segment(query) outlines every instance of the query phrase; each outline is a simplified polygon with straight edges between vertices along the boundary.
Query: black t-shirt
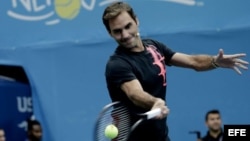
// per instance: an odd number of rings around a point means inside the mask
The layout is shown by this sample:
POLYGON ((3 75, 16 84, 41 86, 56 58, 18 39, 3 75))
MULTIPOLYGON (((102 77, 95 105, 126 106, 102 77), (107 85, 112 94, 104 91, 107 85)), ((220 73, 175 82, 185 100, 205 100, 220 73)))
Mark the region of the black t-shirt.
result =
POLYGON ((206 137, 205 135, 202 139, 202 141, 223 141, 223 132, 222 132, 215 138, 208 133, 210 132, 207 132, 206 137))
MULTIPOLYGON (((163 44, 154 40, 148 39, 143 39, 143 43, 145 50, 141 52, 131 52, 119 46, 117 48, 114 54, 110 58, 107 63, 105 72, 107 85, 110 96, 113 101, 122 101, 128 105, 133 111, 139 113, 145 112, 149 109, 143 109, 134 105, 129 99, 125 93, 121 90, 120 86, 125 82, 130 81, 136 79, 140 82, 144 90, 153 96, 161 98, 165 101, 167 83, 166 78, 166 65, 170 65, 169 62, 171 58, 175 52, 174 52, 163 44)), ((157 137, 162 138, 167 135, 166 119, 161 120, 152 120, 142 124, 138 130, 137 136, 143 135, 145 137, 144 141, 157 141, 157 137), (150 137, 155 137, 153 138, 150 140, 150 137)), ((138 139, 139 141, 143 139, 138 139)))

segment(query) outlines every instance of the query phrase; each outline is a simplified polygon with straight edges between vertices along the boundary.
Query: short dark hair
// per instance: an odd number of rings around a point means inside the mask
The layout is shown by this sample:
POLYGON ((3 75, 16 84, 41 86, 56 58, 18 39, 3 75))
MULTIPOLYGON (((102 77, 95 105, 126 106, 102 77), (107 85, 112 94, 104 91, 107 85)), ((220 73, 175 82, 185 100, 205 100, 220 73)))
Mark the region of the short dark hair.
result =
POLYGON ((128 4, 124 2, 114 2, 111 4, 104 10, 102 18, 103 23, 105 26, 108 32, 110 33, 109 20, 114 18, 118 16, 120 13, 125 11, 128 12, 128 13, 131 17, 133 19, 136 21, 136 14, 134 12, 133 8, 128 4))
POLYGON ((205 121, 209 120, 208 119, 208 116, 211 114, 219 114, 220 116, 220 111, 217 109, 213 109, 209 111, 208 111, 205 116, 205 121))
POLYGON ((33 129, 33 125, 37 125, 41 126, 40 122, 37 120, 28 120, 28 131, 34 130, 33 129))

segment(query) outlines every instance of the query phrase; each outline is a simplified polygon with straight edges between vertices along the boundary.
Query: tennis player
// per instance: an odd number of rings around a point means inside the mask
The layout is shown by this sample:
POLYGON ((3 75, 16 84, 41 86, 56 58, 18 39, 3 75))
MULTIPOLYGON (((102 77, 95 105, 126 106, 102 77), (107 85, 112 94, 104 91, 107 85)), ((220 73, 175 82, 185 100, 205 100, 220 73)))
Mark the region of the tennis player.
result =
POLYGON ((107 30, 110 35, 118 44, 117 48, 111 56, 106 65, 106 81, 109 93, 112 101, 121 101, 127 104, 134 112, 142 113, 155 108, 161 108, 162 112, 160 116, 153 120, 150 120, 140 125, 130 138, 129 141, 169 141, 168 134, 168 130, 166 118, 169 113, 165 97, 167 85, 166 76, 166 65, 193 69, 197 71, 203 71, 212 70, 218 68, 227 68, 235 70, 239 74, 241 74, 240 69, 247 69, 248 62, 241 59, 239 59, 247 54, 241 53, 239 54, 225 55, 222 49, 219 50, 218 54, 213 56, 209 55, 190 55, 174 51, 162 43, 151 39, 141 39, 138 28, 139 24, 139 20, 130 5, 124 2, 114 2, 105 8, 102 19, 107 30))

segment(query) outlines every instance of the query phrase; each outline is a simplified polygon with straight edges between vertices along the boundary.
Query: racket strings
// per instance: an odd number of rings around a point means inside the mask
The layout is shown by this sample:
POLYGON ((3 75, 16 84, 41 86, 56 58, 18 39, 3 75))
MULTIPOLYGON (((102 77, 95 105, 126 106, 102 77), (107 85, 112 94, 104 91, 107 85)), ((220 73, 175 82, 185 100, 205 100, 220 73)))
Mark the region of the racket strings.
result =
POLYGON ((100 117, 97 123, 97 141, 123 141, 127 140, 129 132, 130 132, 130 118, 131 120, 130 114, 126 107, 119 105, 118 106, 114 106, 110 107, 103 112, 100 117), (118 136, 112 140, 106 137, 105 136, 105 128, 111 124, 115 125, 118 129, 118 136))

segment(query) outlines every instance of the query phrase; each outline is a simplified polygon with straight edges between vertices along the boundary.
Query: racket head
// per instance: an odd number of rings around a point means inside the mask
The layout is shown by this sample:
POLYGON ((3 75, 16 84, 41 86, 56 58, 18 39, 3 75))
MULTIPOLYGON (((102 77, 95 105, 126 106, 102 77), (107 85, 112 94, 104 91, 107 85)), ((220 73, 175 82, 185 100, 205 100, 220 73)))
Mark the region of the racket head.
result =
POLYGON ((120 102, 114 102, 105 106, 100 113, 98 117, 95 125, 94 134, 94 140, 97 141, 126 141, 128 138, 130 133, 131 123, 131 114, 127 107, 125 106, 120 102), (105 136, 105 128, 111 124, 112 124, 116 126, 118 130, 118 135, 116 138, 112 139, 109 138, 105 136))

